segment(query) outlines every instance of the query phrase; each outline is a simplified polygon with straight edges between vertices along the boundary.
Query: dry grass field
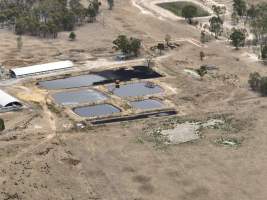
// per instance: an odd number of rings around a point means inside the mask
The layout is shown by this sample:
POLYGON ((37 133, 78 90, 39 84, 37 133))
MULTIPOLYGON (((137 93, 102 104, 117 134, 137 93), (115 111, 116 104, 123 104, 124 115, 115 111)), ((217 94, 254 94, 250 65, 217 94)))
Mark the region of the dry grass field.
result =
MULTIPOLYGON (((115 0, 114 11, 107 10, 106 0, 102 2, 101 14, 95 23, 76 28, 77 40, 73 42, 68 40, 68 32, 60 33, 57 39, 50 40, 24 36, 22 52, 17 51, 15 34, 8 30, 0 29, 0 63, 7 68, 50 62, 61 59, 72 59, 78 69, 91 69, 90 62, 104 59, 108 64, 114 54, 111 43, 120 33, 140 38, 146 51, 169 34, 180 45, 176 49, 167 51, 164 56, 157 58, 155 68, 167 75, 159 80, 173 92, 165 98, 174 104, 178 112, 177 116, 154 118, 89 127, 82 130, 70 128, 76 123, 63 112, 55 112, 47 102, 48 92, 37 87, 34 77, 9 85, 1 83, 0 87, 23 101, 27 107, 21 111, 0 114, 6 122, 6 129, 0 136, 0 200, 28 200, 32 199, 45 200, 188 200, 266 200, 267 192, 264 186, 267 185, 266 155, 267 147, 266 123, 267 109, 267 100, 250 90, 247 82, 249 74, 256 71, 263 75, 267 75, 267 67, 257 60, 249 47, 237 51, 225 40, 212 41, 203 46, 199 42, 200 30, 187 24, 184 20, 173 20, 163 17, 158 13, 147 14, 143 12, 129 0, 115 0), (160 147, 151 139, 146 138, 146 129, 153 130, 175 121, 205 121, 216 118, 225 119, 225 126, 201 129, 200 139, 186 143, 160 147), (191 68, 195 69, 204 64, 216 65, 218 70, 209 73, 201 80, 185 73, 184 69, 191 68), (228 138, 235 139, 239 145, 225 145, 217 141, 228 138), (206 57, 202 62, 199 58, 200 51, 205 51, 206 57)), ((224 4, 224 0, 218 1, 224 4)))

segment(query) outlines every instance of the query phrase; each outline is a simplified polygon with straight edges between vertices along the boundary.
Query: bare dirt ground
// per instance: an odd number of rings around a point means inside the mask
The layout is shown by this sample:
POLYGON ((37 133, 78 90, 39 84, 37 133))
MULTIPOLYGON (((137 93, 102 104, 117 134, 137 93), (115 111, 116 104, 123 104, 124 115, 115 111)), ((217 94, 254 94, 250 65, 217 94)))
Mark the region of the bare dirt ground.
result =
MULTIPOLYGON (((169 122, 169 118, 149 119, 88 128, 82 131, 70 129, 74 122, 64 112, 58 113, 46 103, 47 93, 25 82, 3 88, 23 101, 27 108, 17 112, 0 114, 6 122, 6 129, 0 137, 0 199, 6 200, 10 199, 25 200, 33 199, 48 200, 175 200, 205 200, 209 199, 224 200, 266 200, 267 192, 264 186, 267 185, 267 159, 265 153, 267 149, 266 123, 267 107, 267 100, 250 91, 247 82, 249 73, 257 71, 263 75, 267 75, 266 67, 256 60, 248 56, 248 49, 234 50, 225 40, 209 42, 205 47, 182 41, 181 46, 174 50, 167 56, 157 60, 157 67, 167 75, 162 82, 175 90, 174 94, 168 97, 176 106, 179 112, 177 118, 181 120, 204 120, 224 115, 230 120, 229 127, 213 129, 208 128, 201 131, 201 139, 188 143, 168 146, 162 149, 157 148, 154 143, 144 138, 144 129, 152 129, 169 122), (220 69, 200 80, 184 73, 184 68, 198 68, 201 64, 214 64, 220 69), (237 138, 242 144, 234 148, 216 143, 218 138, 237 138), (199 51, 204 51, 207 56, 203 62, 199 60, 199 51)), ((112 41, 119 33, 141 38, 147 48, 163 40, 168 32, 174 41, 189 37, 191 41, 199 41, 200 32, 197 28, 187 25, 183 20, 162 20, 150 14, 145 14, 129 0, 116 0, 114 11, 109 11, 103 1, 102 15, 98 17, 98 22, 81 27, 76 30, 77 41, 71 42, 67 40, 68 33, 61 33, 57 40, 43 40, 26 36, 23 37, 24 46, 21 53, 16 50, 16 36, 6 30, 0 30, 0 61, 7 68, 64 59, 74 59, 77 68, 86 68, 89 62, 96 59, 109 59, 112 54, 112 41)), ((225 2, 221 0, 217 3, 225 2)))

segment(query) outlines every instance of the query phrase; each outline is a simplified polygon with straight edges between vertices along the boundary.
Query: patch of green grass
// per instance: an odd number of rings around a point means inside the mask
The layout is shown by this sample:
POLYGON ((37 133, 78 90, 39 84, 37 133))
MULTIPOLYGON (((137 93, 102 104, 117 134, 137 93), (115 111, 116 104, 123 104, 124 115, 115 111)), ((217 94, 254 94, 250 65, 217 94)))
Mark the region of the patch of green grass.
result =
POLYGON ((156 4, 159 6, 167 10, 168 10, 178 16, 182 17, 182 11, 184 7, 191 5, 196 7, 197 9, 197 13, 195 17, 202 17, 209 16, 210 14, 210 13, 199 6, 191 2, 182 1, 180 2, 172 2, 156 4))

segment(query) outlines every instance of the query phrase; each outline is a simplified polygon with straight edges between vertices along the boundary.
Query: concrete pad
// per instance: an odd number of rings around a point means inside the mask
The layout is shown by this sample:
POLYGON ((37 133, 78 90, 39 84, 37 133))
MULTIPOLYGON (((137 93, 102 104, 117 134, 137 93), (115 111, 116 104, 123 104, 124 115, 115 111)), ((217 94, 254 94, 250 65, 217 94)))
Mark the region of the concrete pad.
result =
POLYGON ((175 144, 183 143, 194 140, 199 139, 199 135, 197 135, 200 125, 194 123, 190 123, 186 122, 188 123, 178 124, 174 129, 164 130, 162 131, 162 135, 165 135, 169 137, 170 143, 175 144))

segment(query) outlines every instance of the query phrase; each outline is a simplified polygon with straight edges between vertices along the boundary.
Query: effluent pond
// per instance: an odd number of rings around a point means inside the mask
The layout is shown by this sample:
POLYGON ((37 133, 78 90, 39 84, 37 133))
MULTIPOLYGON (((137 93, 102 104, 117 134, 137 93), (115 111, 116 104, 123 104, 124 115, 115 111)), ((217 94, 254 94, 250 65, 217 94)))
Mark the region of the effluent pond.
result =
POLYGON ((118 96, 123 97, 132 97, 150 95, 155 94, 163 92, 163 89, 159 86, 149 82, 139 82, 137 83, 132 83, 121 85, 117 88, 116 85, 109 85, 108 87, 109 91, 118 96))
POLYGON ((118 113, 122 111, 118 108, 110 104, 101 104, 99 105, 90 106, 80 107, 73 109, 74 113, 82 117, 101 117, 111 115, 115 113, 118 113))
POLYGON ((147 100, 133 101, 132 100, 131 105, 136 109, 145 110, 160 109, 165 107, 165 105, 161 101, 153 99, 145 99, 147 100))
POLYGON ((65 89, 83 87, 102 84, 111 83, 117 81, 115 80, 125 81, 129 81, 133 79, 145 79, 156 78, 161 77, 161 75, 153 70, 154 69, 149 68, 146 66, 133 66, 135 67, 126 68, 126 67, 114 70, 106 70, 98 72, 94 72, 90 74, 63 78, 53 80, 41 81, 37 84, 42 87, 46 89, 52 90, 55 89, 65 89))
POLYGON ((107 80, 105 77, 98 75, 93 74, 89 74, 87 75, 83 75, 71 77, 69 77, 61 79, 51 80, 47 81, 43 81, 39 82, 39 85, 47 89, 61 89, 76 88, 81 87, 90 86, 98 82, 101 82, 107 80))
POLYGON ((68 105, 86 103, 93 103, 99 101, 108 99, 106 98, 108 97, 104 94, 95 90, 87 89, 86 90, 72 91, 68 91, 56 93, 52 95, 52 96, 56 102, 56 103, 64 105, 68 105))

